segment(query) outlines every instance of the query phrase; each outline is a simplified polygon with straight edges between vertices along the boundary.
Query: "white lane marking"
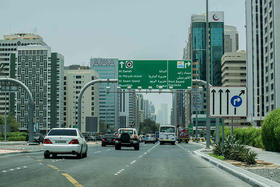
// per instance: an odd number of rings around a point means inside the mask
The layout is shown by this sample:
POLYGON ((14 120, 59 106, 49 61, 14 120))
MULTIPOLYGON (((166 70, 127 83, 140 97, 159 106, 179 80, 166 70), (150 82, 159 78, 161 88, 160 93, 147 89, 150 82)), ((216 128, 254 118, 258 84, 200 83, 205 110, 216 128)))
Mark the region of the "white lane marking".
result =
POLYGON ((97 152, 93 152, 96 153, 100 153, 102 151, 95 151, 97 152))
POLYGON ((133 164, 137 161, 135 160, 133 160, 130 164, 132 165, 133 164))
POLYGON ((27 166, 23 166, 23 168, 27 168, 27 166))
POLYGON ((6 170, 2 170, 3 174, 4 173, 8 172, 6 170))
MULTIPOLYGON (((149 149, 145 152, 144 153, 144 154, 138 156, 138 159, 140 159, 141 158, 148 153, 152 151, 150 150, 152 150, 160 144, 157 144, 155 145, 151 148, 149 149)), ((124 171, 126 170, 124 169, 122 169, 120 170, 113 175, 117 176, 124 171)), ((134 160, 131 162, 130 163, 131 165, 135 163, 137 160, 137 159, 135 160, 134 160)), ((129 165, 126 165, 126 167, 129 167, 129 165)))
POLYGON ((18 167, 16 169, 18 170, 22 168, 18 167))
POLYGON ((10 171, 14 171, 14 169, 10 169, 10 171))

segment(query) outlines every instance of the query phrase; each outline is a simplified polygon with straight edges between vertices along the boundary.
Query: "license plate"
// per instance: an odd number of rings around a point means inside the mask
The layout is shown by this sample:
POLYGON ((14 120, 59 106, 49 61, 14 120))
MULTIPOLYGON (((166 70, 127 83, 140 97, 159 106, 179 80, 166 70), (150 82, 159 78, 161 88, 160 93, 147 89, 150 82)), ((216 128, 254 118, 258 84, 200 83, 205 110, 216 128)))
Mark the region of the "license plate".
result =
POLYGON ((64 140, 56 140, 55 143, 66 143, 66 141, 64 140))

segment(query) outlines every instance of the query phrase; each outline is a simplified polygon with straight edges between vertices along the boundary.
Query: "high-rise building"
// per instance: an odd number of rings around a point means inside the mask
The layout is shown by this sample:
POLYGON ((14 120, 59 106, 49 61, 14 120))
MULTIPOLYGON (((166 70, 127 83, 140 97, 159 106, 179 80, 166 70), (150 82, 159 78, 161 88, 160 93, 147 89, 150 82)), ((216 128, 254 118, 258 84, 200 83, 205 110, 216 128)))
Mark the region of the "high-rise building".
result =
POLYGON ((143 95, 141 94, 137 94, 137 121, 136 126, 139 127, 141 122, 142 124, 144 121, 144 102, 143 95))
MULTIPOLYGON (((99 85, 99 112, 100 120, 103 120, 107 125, 110 128, 118 129, 120 125, 119 112, 120 105, 119 100, 119 96, 120 95, 116 94, 117 90, 117 85, 113 83, 106 84, 104 83, 99 85), (107 93, 107 89, 105 88, 109 85, 111 91, 116 93, 107 93)), ((99 78, 102 79, 117 79, 118 77, 118 59, 110 58, 91 58, 90 61, 90 68, 94 70, 99 74, 99 78)))
MULTIPOLYGON (((4 37, 0 42, 0 66, 1 64, 0 71, 0 77, 11 77, 10 74, 10 55, 12 54, 16 54, 18 46, 36 45, 40 45, 47 46, 44 42, 42 38, 38 35, 30 33, 16 33, 18 34, 4 35, 4 37)), ((0 115, 4 115, 6 109, 6 111, 11 111, 9 102, 10 98, 9 99, 9 94, 10 93, 0 92, 0 115)))
MULTIPOLYGON (((242 86, 246 87, 246 55, 245 51, 236 51, 238 52, 225 53, 222 58, 222 86, 242 86)), ((247 122, 246 117, 241 117, 243 118, 235 118, 234 121, 234 125, 236 126, 247 125, 247 122)), ((225 118, 224 122, 226 125, 230 125, 232 120, 226 119, 225 118)))
POLYGON ((280 107, 280 76, 279 72, 280 66, 280 45, 277 44, 280 42, 280 26, 279 22, 280 18, 280 0, 246 0, 246 34, 247 42, 246 46, 247 60, 247 78, 248 100, 248 115, 247 120, 252 124, 260 126, 266 115, 273 110, 280 107))
MULTIPOLYGON (((191 20, 191 24, 189 28, 188 34, 188 38, 186 58, 193 61, 192 77, 194 79, 198 79, 206 81, 206 24, 205 15, 192 15, 191 20)), ((209 12, 209 41, 210 63, 210 85, 221 86, 221 58, 224 53, 224 13, 220 11, 216 11, 214 12, 209 12)), ((206 93, 204 93, 204 99, 203 106, 201 111, 195 111, 191 109, 191 95, 189 94, 183 95, 185 105, 182 107, 186 110, 192 110, 191 112, 187 111, 181 116, 185 116, 185 126, 189 125, 188 123, 194 124, 196 117, 195 113, 198 112, 198 122, 199 126, 205 126, 206 118, 206 93)), ((215 126, 215 120, 211 120, 211 126, 215 126)), ((200 85, 192 84, 194 89, 200 85)), ((176 108, 173 108, 176 116, 176 108)), ((211 127, 212 131, 214 128, 211 127)))
POLYGON ((168 117, 168 104, 164 103, 162 104, 161 104, 159 109, 158 112, 157 117, 158 115, 157 120, 161 125, 165 125, 169 124, 168 117))
POLYGON ((237 30, 238 29, 234 26, 225 25, 224 28, 224 50, 225 54, 227 52, 236 52, 239 48, 239 36, 237 30))
MULTIPOLYGON (((68 67, 65 67, 64 74, 64 104, 65 102, 64 111, 64 127, 72 127, 77 126, 78 121, 78 117, 77 113, 78 109, 78 99, 80 92, 84 85, 93 80, 98 79, 98 74, 93 70, 88 68, 77 66, 72 66, 68 67)), ((98 121, 99 113, 99 99, 98 101, 99 93, 99 85, 97 84, 90 87, 85 91, 82 100, 81 111, 81 132, 99 132, 99 119, 98 121)))
MULTIPOLYGON (((63 124, 63 79, 61 74, 63 74, 64 59, 62 55, 57 53, 51 53, 49 46, 35 45, 31 45, 22 47, 24 46, 17 47, 17 53, 10 56, 10 77, 14 78, 24 83, 30 90, 34 99, 35 106, 34 117, 35 123, 38 123, 39 131, 48 131, 50 128, 59 127, 63 124)), ((20 130, 27 130, 28 118, 29 115, 28 110, 28 94, 22 89, 20 87, 16 94, 11 94, 10 99, 10 112, 15 115, 17 120, 20 124, 20 130)))
POLYGON ((133 125, 135 126, 137 122, 137 118, 136 95, 135 93, 127 93, 124 89, 120 94, 120 107, 119 111, 120 121, 120 127, 130 127, 128 126, 133 125))

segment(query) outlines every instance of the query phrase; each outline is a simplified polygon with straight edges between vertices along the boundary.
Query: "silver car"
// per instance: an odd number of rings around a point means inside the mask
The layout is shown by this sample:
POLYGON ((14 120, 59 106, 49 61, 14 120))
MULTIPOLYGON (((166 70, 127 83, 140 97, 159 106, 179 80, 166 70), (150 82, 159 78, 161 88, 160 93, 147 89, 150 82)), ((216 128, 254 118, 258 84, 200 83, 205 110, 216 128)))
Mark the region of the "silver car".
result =
POLYGON ((45 158, 49 158, 51 153, 54 158, 57 154, 70 154, 77 155, 77 158, 87 157, 88 146, 86 141, 85 139, 79 130, 75 128, 53 128, 44 139, 43 145, 44 147, 44 156, 45 158))

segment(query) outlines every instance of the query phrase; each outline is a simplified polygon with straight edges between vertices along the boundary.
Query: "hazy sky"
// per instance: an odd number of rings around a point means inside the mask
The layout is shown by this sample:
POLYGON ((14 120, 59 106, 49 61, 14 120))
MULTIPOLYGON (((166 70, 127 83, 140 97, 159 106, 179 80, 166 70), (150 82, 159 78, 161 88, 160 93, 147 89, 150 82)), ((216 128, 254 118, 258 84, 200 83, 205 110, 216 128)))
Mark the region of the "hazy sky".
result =
MULTIPOLYGON (((44 40, 53 50, 63 54, 65 58, 65 65, 75 64, 88 65, 90 57, 113 57, 121 59, 181 59, 183 54, 183 48, 186 44, 188 28, 190 24, 190 19, 192 14, 201 14, 205 12, 205 0, 0 0, 0 21, 1 19, 0 33, 1 37, 5 34, 20 32, 34 32, 42 36, 44 40)), ((209 0, 209 11, 225 11, 225 24, 237 26, 240 37, 240 49, 245 49, 245 4, 244 0, 209 0)), ((158 108, 160 103, 166 103, 171 104, 171 94, 163 94, 159 95, 153 94, 148 96, 155 104, 158 108)))

